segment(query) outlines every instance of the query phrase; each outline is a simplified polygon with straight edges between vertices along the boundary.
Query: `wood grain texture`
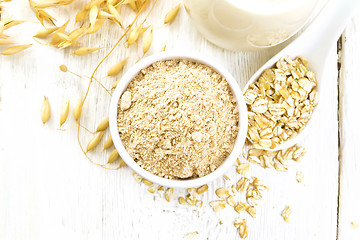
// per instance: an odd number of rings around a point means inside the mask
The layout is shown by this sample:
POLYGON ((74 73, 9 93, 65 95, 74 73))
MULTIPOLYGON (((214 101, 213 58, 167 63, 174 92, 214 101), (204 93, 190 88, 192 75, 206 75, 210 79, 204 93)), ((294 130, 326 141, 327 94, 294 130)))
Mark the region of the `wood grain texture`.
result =
POLYGON ((360 180, 360 164, 359 159, 360 133, 360 129, 358 121, 359 114, 357 110, 359 108, 358 91, 360 84, 357 70, 360 59, 359 53, 360 45, 360 33, 358 28, 360 21, 360 11, 353 20, 349 24, 344 33, 342 38, 341 65, 341 69, 339 83, 339 99, 340 103, 339 108, 339 118, 341 125, 339 130, 340 134, 340 186, 339 191, 340 195, 339 202, 339 223, 338 240, 352 239, 350 240, 360 239, 360 228, 353 227, 360 224, 360 190, 359 186, 360 180))
MULTIPOLYGON (((25 52, 12 56, 0 57, 0 239, 115 239, 186 239, 185 234, 198 231, 199 235, 193 239, 239 239, 238 233, 233 226, 233 220, 237 217, 247 218, 250 229, 249 240, 273 239, 336 239, 337 234, 338 196, 338 116, 337 53, 335 43, 326 62, 326 82, 323 99, 328 103, 323 105, 312 132, 301 144, 309 150, 303 162, 293 162, 286 174, 252 165, 248 176, 257 176, 269 187, 258 207, 257 218, 253 219, 246 213, 238 214, 228 206, 224 211, 214 213, 207 204, 202 208, 178 205, 176 200, 169 203, 161 196, 149 194, 146 186, 136 183, 129 168, 124 168, 117 171, 105 170, 90 163, 80 151, 76 137, 75 123, 72 116, 63 126, 69 131, 57 131, 62 104, 69 98, 71 113, 78 97, 85 92, 88 80, 59 71, 58 66, 65 63, 69 69, 81 75, 89 76, 100 59, 121 35, 120 29, 106 27, 94 36, 84 37, 85 46, 98 46, 105 47, 98 53, 83 57, 69 55, 74 49, 64 51, 45 46, 36 45, 25 52), (41 102, 44 95, 49 97, 52 115, 48 123, 43 127, 40 117, 41 102), (284 222, 280 212, 289 204, 293 211, 290 223, 284 222), (303 184, 296 183, 296 171, 302 171, 306 177, 303 184), (220 226, 220 219, 225 223, 220 226)), ((232 52, 217 47, 206 41, 194 28, 185 11, 181 9, 175 21, 167 26, 162 26, 162 18, 178 1, 159 1, 148 21, 155 24, 153 45, 147 55, 157 52, 167 42, 167 50, 188 51, 207 56, 219 62, 231 72, 238 81, 240 87, 244 87, 251 75, 283 46, 259 52, 232 52)), ((340 214, 340 239, 355 239, 348 227, 349 221, 359 216, 358 212, 352 212, 351 207, 356 204, 352 194, 352 181, 358 181, 355 149, 356 122, 347 116, 355 106, 352 84, 357 84, 356 75, 348 72, 343 85, 342 103, 342 119, 349 121, 352 128, 342 128, 342 162, 341 201, 340 210, 344 209, 344 214, 340 214)), ((84 106, 82 123, 90 129, 95 129, 97 124, 107 115, 110 96, 95 82, 84 106)), ((121 44, 99 70, 96 77, 109 88, 116 79, 105 77, 109 66, 129 56, 125 71, 138 59, 133 45, 128 50, 121 44)), ((358 46, 353 48, 344 44, 343 66, 354 66, 360 62, 355 56, 359 44, 356 26, 360 24, 360 19, 356 18, 347 32, 348 43, 358 46)), ((228 184, 221 178, 209 184, 209 191, 202 196, 205 203, 215 199, 214 190, 220 186, 234 184, 240 177, 232 167, 227 174, 232 180, 228 184)), ((40 27, 39 24, 28 23, 12 32, 19 42, 28 42, 40 27)), ((25 2, 19 1, 14 17, 36 20, 25 2)), ((101 155, 99 150, 89 156, 100 162, 105 162, 111 149, 101 155)), ((53 14, 73 12, 72 8, 80 10, 81 2, 63 9, 55 10, 53 14)), ((82 129, 81 142, 85 145, 92 135, 82 129)), ((176 189, 176 196, 184 195, 185 189, 176 189)), ((59 19, 58 24, 62 23, 66 19, 59 19)))

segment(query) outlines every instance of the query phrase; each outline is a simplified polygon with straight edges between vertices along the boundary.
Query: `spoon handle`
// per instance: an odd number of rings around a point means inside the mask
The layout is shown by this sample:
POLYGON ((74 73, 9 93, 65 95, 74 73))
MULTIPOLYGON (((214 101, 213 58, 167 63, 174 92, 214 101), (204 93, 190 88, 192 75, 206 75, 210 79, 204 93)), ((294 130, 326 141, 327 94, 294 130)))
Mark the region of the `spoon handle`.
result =
POLYGON ((323 57, 323 60, 326 59, 328 53, 331 46, 335 44, 338 39, 343 31, 346 24, 353 15, 358 8, 360 4, 360 0, 329 0, 318 16, 302 34, 291 44, 293 48, 301 48, 308 52, 308 56, 312 56, 317 59, 323 57), (309 46, 304 46, 305 43, 309 46))

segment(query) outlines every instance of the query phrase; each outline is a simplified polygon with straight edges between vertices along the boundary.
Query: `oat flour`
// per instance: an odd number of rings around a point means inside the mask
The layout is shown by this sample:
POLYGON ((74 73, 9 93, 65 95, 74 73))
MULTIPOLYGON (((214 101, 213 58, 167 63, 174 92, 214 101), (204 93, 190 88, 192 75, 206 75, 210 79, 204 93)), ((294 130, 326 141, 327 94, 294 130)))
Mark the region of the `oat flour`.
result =
POLYGON ((226 158, 232 150, 237 135, 239 116, 236 101, 226 80, 219 74, 206 65, 183 60, 158 61, 147 68, 142 70, 130 83, 119 101, 118 116, 118 128, 122 142, 129 154, 141 167, 154 174, 170 179, 200 177, 213 172, 226 158))

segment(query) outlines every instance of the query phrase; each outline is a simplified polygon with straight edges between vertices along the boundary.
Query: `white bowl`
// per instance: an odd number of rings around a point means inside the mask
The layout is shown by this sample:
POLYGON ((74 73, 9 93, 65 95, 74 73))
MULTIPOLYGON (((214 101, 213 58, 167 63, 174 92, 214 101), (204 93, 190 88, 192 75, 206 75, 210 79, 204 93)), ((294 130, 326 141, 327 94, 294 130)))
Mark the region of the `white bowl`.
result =
POLYGON ((241 153, 247 133, 248 122, 247 109, 242 92, 236 81, 230 73, 224 68, 214 61, 208 58, 196 56, 192 54, 181 53, 161 52, 147 57, 139 61, 126 72, 117 86, 112 96, 109 115, 109 123, 110 131, 114 145, 121 157, 129 167, 145 179, 163 186, 177 188, 187 188, 200 186, 222 176, 235 162, 237 158, 241 153), (239 131, 232 151, 228 157, 224 161, 215 171, 205 176, 186 180, 177 179, 175 180, 162 178, 147 171, 138 165, 127 152, 121 140, 117 126, 118 103, 122 94, 126 89, 128 85, 139 72, 141 70, 146 68, 155 62, 166 60, 173 60, 175 59, 184 59, 204 64, 212 68, 224 77, 228 82, 237 101, 237 105, 239 112, 239 131))

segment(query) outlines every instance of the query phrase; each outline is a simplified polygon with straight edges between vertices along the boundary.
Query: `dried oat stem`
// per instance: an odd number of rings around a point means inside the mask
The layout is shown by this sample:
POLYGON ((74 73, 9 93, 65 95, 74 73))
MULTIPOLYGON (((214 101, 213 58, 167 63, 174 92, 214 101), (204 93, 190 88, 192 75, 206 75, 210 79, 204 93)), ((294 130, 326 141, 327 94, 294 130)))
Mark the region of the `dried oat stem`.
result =
POLYGON ((123 164, 120 160, 119 166, 115 168, 112 168, 106 167, 107 163, 101 164, 98 163, 93 161, 85 152, 84 154, 89 161, 94 164, 103 168, 107 170, 116 170, 120 169, 123 165, 123 164))
MULTIPOLYGON (((63 131, 67 131, 71 130, 76 127, 77 127, 77 124, 73 126, 65 129, 66 128, 56 128, 55 130, 63 131)), ((86 126, 81 125, 79 126, 88 132, 89 133, 94 134, 97 132, 94 132, 85 127, 86 126)))
MULTIPOLYGON (((92 78, 107 92, 111 97, 112 95, 109 89, 108 89, 98 80, 94 77, 92 78)), ((76 73, 71 71, 68 69, 67 68, 67 72, 72 74, 80 78, 84 78, 83 77, 91 79, 89 77, 80 75, 76 73)))
MULTIPOLYGON (((119 44, 130 30, 145 8, 147 4, 145 3, 144 3, 138 12, 129 26, 128 26, 123 34, 101 61, 98 64, 95 68, 90 78, 86 92, 82 101, 84 103, 87 97, 88 96, 92 81, 92 80, 96 78, 94 76, 97 71, 102 63, 106 60, 119 44)), ((81 114, 77 122, 78 126, 77 131, 77 137, 78 143, 83 154, 87 157, 90 162, 102 167, 110 170, 109 168, 105 167, 101 164, 99 164, 90 159, 82 146, 80 139, 80 128, 81 114)), ((155 0, 143 22, 145 22, 149 15, 152 11, 158 0, 155 0)), ((120 161, 119 167, 115 169, 111 169, 111 170, 115 170, 120 168, 121 167, 121 163, 120 161)), ((147 3, 150 0, 146 0, 147 3)))

